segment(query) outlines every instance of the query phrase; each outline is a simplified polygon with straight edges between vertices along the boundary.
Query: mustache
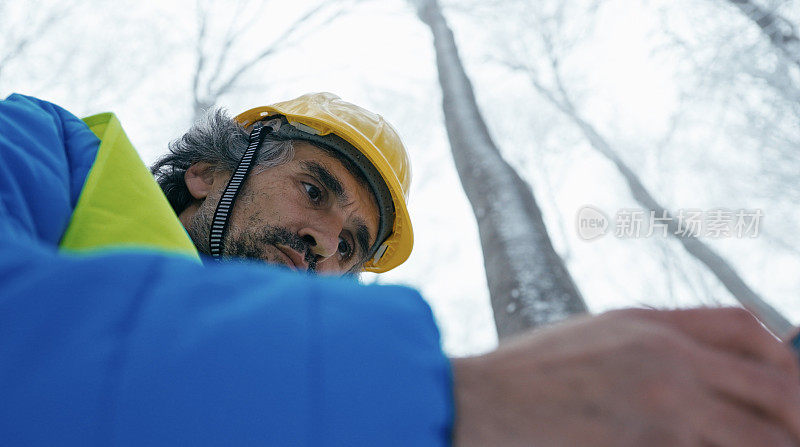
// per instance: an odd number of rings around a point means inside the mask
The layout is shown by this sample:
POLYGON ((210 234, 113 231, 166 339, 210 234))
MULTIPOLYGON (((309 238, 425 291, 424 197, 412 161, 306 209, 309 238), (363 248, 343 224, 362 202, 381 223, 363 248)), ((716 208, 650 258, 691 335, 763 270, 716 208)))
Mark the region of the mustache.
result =
POLYGON ((311 244, 295 233, 291 232, 284 228, 280 227, 271 227, 269 234, 269 243, 274 244, 272 245, 279 244, 284 245, 303 254, 305 260, 308 265, 308 272, 316 272, 317 257, 310 250, 311 244))
POLYGON ((295 233, 283 227, 269 226, 256 231, 247 231, 241 234, 235 239, 226 242, 225 247, 226 254, 231 257, 235 257, 255 259, 261 259, 263 256, 263 247, 266 245, 283 245, 303 254, 304 259, 308 265, 308 272, 315 272, 317 267, 317 257, 310 251, 311 243, 295 233))

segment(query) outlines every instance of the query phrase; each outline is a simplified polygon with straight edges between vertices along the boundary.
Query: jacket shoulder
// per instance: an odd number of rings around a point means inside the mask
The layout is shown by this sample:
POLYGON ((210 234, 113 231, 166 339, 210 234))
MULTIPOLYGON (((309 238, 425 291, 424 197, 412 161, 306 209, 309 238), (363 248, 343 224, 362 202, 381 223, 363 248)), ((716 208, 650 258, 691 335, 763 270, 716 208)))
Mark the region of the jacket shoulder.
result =
POLYGON ((57 244, 67 225, 91 166, 97 154, 99 140, 80 119, 65 109, 47 101, 19 94, 12 94, 0 104, 0 194, 15 232, 20 236, 40 240, 53 245, 57 244))

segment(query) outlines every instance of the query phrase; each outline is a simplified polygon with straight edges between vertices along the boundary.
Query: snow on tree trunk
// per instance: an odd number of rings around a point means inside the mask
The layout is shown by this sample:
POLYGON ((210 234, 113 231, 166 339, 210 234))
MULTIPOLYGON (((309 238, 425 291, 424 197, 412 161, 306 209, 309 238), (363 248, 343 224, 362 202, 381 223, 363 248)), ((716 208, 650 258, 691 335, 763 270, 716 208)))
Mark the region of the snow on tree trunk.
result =
POLYGON ((477 105, 471 83, 461 63, 454 38, 436 0, 415 0, 419 17, 432 30, 440 83, 442 91, 445 122, 455 164, 463 187, 477 219, 487 279, 498 335, 501 339, 527 329, 563 319, 573 314, 586 312, 586 306, 566 267, 552 245, 531 188, 502 157, 491 137, 477 105))

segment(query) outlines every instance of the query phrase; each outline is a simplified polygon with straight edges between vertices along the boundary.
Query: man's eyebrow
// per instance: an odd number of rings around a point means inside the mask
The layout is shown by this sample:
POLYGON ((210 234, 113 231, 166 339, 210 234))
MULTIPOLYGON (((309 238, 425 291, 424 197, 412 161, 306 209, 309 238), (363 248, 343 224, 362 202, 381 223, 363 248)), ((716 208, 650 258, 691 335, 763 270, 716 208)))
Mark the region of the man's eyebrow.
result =
MULTIPOLYGON (((369 255, 369 240, 370 238, 368 229, 365 223, 361 218, 357 218, 355 222, 356 226, 356 231, 355 238, 359 248, 360 252, 360 257, 364 258, 369 255)), ((368 259, 363 259, 364 263, 368 259)))
POLYGON ((350 200, 340 181, 325 167, 318 162, 310 161, 304 161, 300 163, 306 170, 320 181, 326 189, 335 195, 338 202, 347 202, 350 200))

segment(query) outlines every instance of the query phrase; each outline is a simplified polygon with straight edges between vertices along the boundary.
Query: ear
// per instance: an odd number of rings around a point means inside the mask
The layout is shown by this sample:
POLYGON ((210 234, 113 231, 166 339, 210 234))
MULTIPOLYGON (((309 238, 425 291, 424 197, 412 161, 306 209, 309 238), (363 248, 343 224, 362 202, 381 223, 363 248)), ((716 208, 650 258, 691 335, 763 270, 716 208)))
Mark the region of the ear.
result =
POLYGON ((184 177, 187 188, 191 195, 196 199, 201 200, 206 198, 213 188, 214 180, 214 165, 206 162, 199 162, 190 166, 187 170, 184 177))

